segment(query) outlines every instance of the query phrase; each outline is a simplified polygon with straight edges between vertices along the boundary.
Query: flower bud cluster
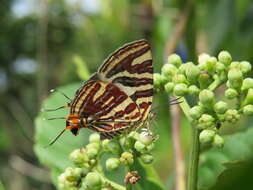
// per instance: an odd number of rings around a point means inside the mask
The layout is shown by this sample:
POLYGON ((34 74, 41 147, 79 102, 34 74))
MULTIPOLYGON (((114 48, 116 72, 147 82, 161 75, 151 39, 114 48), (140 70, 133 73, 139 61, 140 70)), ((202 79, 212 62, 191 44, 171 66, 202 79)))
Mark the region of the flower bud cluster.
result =
POLYGON ((93 190, 105 188, 108 186, 103 177, 96 168, 102 169, 101 162, 99 161, 101 157, 104 153, 110 153, 112 156, 105 160, 105 166, 106 170, 111 171, 118 169, 121 166, 126 166, 127 168, 134 164, 135 161, 138 157, 143 163, 148 164, 152 163, 153 159, 151 152, 154 147, 154 143, 156 139, 149 130, 143 129, 140 133, 136 131, 132 131, 129 134, 123 135, 119 138, 110 140, 108 139, 101 140, 98 133, 91 134, 89 138, 89 144, 82 148, 74 150, 70 155, 70 160, 74 163, 75 167, 71 168, 67 168, 58 178, 58 183, 59 189, 66 190, 75 190, 79 189, 86 190, 93 190))
POLYGON ((169 94, 180 97, 189 95, 196 98, 196 104, 191 107, 188 114, 191 118, 194 125, 200 130, 200 134, 199 138, 201 143, 207 144, 206 143, 221 147, 223 143, 223 139, 218 134, 218 130, 225 122, 230 123, 236 123, 240 118, 242 114, 247 115, 253 114, 253 78, 250 78, 248 75, 252 68, 251 64, 246 61, 233 61, 231 55, 226 51, 221 51, 217 57, 213 57, 207 54, 201 54, 198 58, 197 64, 190 62, 183 63, 179 55, 173 54, 168 57, 168 62, 162 67, 161 72, 154 75, 154 84, 155 88, 164 89, 169 94), (214 90, 222 85, 225 85, 224 96, 222 100, 217 100, 214 90))

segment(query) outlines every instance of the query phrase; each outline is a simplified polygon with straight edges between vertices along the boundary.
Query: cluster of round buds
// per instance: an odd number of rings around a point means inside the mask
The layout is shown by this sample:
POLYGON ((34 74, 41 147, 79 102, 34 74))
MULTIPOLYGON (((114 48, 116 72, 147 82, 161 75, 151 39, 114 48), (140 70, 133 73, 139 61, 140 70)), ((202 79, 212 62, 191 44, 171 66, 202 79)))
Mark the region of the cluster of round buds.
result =
POLYGON ((133 131, 119 140, 119 143, 115 141, 111 140, 107 140, 107 139, 102 142, 104 149, 105 150, 109 151, 115 155, 115 156, 110 158, 106 160, 106 169, 110 171, 119 168, 120 165, 130 166, 134 164, 134 160, 138 157, 145 163, 147 164, 152 163, 153 159, 151 152, 152 151, 154 147, 154 143, 155 139, 153 135, 150 131, 143 130, 142 132, 138 133, 137 131, 133 131), (138 152, 138 156, 134 154, 136 150, 138 152), (123 151, 119 149, 121 148, 119 147, 123 147, 123 151))
POLYGON ((70 167, 66 168, 65 172, 58 176, 58 185, 59 189, 66 190, 77 190, 78 182, 81 178, 82 172, 83 172, 82 168, 73 168, 70 167))
POLYGON ((140 158, 144 163, 148 164, 153 161, 153 157, 151 153, 154 147, 154 142, 156 139, 153 135, 149 130, 143 130, 140 132, 134 131, 119 138, 110 140, 109 139, 101 140, 98 133, 91 134, 89 138, 89 144, 82 148, 74 150, 70 155, 70 160, 74 163, 75 167, 73 168, 67 168, 58 178, 58 182, 59 189, 66 190, 73 190, 80 189, 87 190, 106 189, 108 183, 104 180, 102 175, 95 169, 98 168, 102 169, 101 162, 99 161, 103 154, 109 152, 112 156, 105 161, 106 170, 110 171, 118 169, 120 166, 124 166, 128 167, 134 164, 135 159, 140 158))
POLYGON ((181 59, 177 54, 173 54, 168 57, 168 62, 162 67, 161 74, 159 73, 154 74, 154 85, 156 90, 164 89, 169 94, 180 97, 190 95, 197 98, 197 104, 192 106, 188 114, 191 118, 194 124, 201 132, 199 137, 201 142, 205 144, 208 143, 220 147, 223 145, 223 138, 217 134, 218 130, 225 122, 230 123, 236 123, 240 118, 242 114, 248 115, 253 114, 253 79, 248 76, 252 66, 248 61, 233 61, 231 55, 226 51, 221 51, 217 58, 206 54, 202 54, 199 56, 197 64, 190 62, 183 63, 181 59), (221 100, 217 100, 214 90, 223 85, 224 87, 224 99, 222 96, 221 100))

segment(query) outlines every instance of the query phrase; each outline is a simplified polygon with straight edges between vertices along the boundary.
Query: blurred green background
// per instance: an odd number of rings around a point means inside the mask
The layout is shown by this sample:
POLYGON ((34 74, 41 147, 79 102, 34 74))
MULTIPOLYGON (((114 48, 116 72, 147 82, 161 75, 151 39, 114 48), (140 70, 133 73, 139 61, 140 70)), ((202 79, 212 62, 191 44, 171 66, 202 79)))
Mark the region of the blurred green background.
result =
MULTIPOLYGON (((155 71, 159 71, 169 53, 176 52, 182 56, 185 61, 195 61, 199 53, 206 52, 216 56, 220 50, 228 50, 232 55, 234 60, 245 60, 253 62, 253 2, 248 0, 119 0, 16 0, 2 0, 0 6, 0 156, 0 190, 26 190, 41 189, 46 190, 55 189, 49 177, 49 170, 40 164, 33 151, 33 138, 35 129, 34 120, 40 111, 42 101, 48 96, 50 89, 69 84, 82 81, 89 72, 93 73, 106 57, 117 48, 125 43, 144 38, 151 42, 154 61, 155 71)), ((229 135, 224 151, 220 150, 212 150, 202 155, 200 164, 204 164, 201 171, 200 184, 202 188, 219 189, 237 189, 241 187, 245 189, 253 189, 252 179, 253 143, 250 127, 250 120, 246 120, 242 123, 249 129, 235 135, 229 135), (230 165, 221 166, 222 160, 230 160, 230 165)), ((154 130, 161 137, 157 145, 157 156, 155 166, 164 183, 167 184, 168 189, 172 189, 174 176, 173 156, 170 132, 168 108, 161 107, 154 130)), ((189 124, 182 118, 182 141, 186 161, 188 157, 190 134, 189 124)), ((167 101, 166 95, 160 94, 156 96, 156 103, 167 101)), ((64 97, 58 95, 58 99, 64 102, 64 97)), ((67 94, 73 98, 74 90, 67 94)), ((65 126, 63 121, 60 128, 65 126)), ((57 135, 53 132, 52 136, 57 135)))

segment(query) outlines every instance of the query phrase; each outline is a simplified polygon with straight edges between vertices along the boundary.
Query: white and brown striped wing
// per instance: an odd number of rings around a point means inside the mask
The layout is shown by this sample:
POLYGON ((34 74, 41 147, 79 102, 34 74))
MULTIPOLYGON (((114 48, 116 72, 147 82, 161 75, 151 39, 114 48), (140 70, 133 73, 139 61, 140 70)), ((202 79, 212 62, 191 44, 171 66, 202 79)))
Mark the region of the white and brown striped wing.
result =
POLYGON ((92 129, 101 133, 108 133, 115 132, 115 136, 118 130, 119 133, 124 129, 130 127, 132 123, 140 121, 141 115, 140 110, 134 101, 122 90, 111 82, 104 82, 96 80, 92 80, 88 82, 79 90, 71 104, 71 108, 70 112, 74 115, 78 115, 82 118, 84 118, 89 121, 89 125, 87 127, 92 129))
POLYGON ((146 40, 140 40, 128 44, 117 50, 108 57, 98 71, 97 76, 101 81, 111 82, 117 86, 121 89, 136 103, 140 110, 143 120, 146 120, 152 104, 153 92, 153 71, 151 51, 150 47, 146 40))

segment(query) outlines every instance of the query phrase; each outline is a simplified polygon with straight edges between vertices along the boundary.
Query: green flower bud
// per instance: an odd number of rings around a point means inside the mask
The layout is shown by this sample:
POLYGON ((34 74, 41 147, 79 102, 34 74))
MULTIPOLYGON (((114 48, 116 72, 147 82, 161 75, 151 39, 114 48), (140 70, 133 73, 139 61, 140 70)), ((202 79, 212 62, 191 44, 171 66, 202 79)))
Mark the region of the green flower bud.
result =
POLYGON ((140 158, 141 158, 142 161, 146 164, 151 164, 152 163, 154 159, 152 155, 150 154, 142 154, 140 158))
POLYGON ((190 116, 194 119, 198 119, 203 113, 203 108, 200 106, 195 106, 191 108, 189 112, 190 116))
POLYGON ((107 170, 111 171, 117 169, 118 168, 120 164, 120 160, 117 158, 110 158, 106 160, 106 166, 107 170))
POLYGON ((207 59, 206 65, 206 69, 209 73, 213 73, 215 71, 216 67, 217 59, 214 57, 209 57, 211 58, 207 59))
POLYGON ((237 88, 241 86, 242 81, 243 77, 242 72, 238 69, 231 69, 230 71, 229 69, 228 75, 228 79, 233 88, 237 88))
POLYGON ((120 162, 126 165, 132 165, 134 162, 133 154, 129 152, 124 152, 121 154, 120 161, 120 162))
POLYGON ((105 148, 107 147, 110 141, 109 139, 104 139, 102 142, 102 147, 105 148))
POLYGON ((240 63, 238 61, 235 61, 231 62, 231 63, 229 67, 230 71, 232 69, 239 69, 240 71, 240 63))
POLYGON ((170 64, 164 64, 162 68, 162 73, 165 77, 169 77, 167 78, 169 79, 174 76, 177 72, 177 69, 174 65, 170 64))
POLYGON ((77 183, 77 182, 76 180, 70 181, 69 181, 65 178, 68 177, 64 174, 66 173, 62 173, 59 177, 58 175, 58 185, 59 189, 64 189, 62 190, 69 189, 75 188, 75 187, 77 183))
POLYGON ((86 155, 86 150, 82 148, 83 149, 77 149, 73 151, 70 155, 70 159, 75 165, 80 166, 84 166, 82 165, 89 161, 87 154, 86 155))
POLYGON ((167 83, 166 83, 164 87, 166 92, 169 93, 173 92, 173 91, 175 84, 173 82, 169 82, 167 83))
POLYGON ((139 141, 136 141, 134 145, 134 148, 139 152, 143 152, 144 148, 145 150, 145 145, 139 141))
POLYGON ((153 136, 147 132, 145 131, 144 131, 140 133, 139 137, 139 141, 146 146, 150 145, 153 141, 153 136))
POLYGON ((84 180, 88 188, 88 189, 93 190, 100 190, 102 187, 102 180, 99 174, 95 172, 91 172, 87 174, 84 180))
POLYGON ((245 105, 252 104, 253 102, 253 90, 251 87, 248 91, 246 96, 244 100, 242 105, 244 106, 245 105))
POLYGON ((200 143, 204 144, 209 143, 211 143, 213 140, 215 135, 215 131, 207 129, 202 131, 201 132, 199 137, 200 143))
POLYGON ((88 148, 86 154, 87 152, 87 156, 89 157, 89 159, 95 158, 96 157, 98 153, 98 149, 92 148, 88 148))
POLYGON ((247 105, 243 107, 243 113, 246 115, 252 115, 253 113, 253 105, 247 105))
POLYGON ((65 175, 65 179, 70 182, 75 182, 81 177, 82 169, 80 168, 73 168, 70 167, 66 168, 66 169, 64 173, 65 175))
POLYGON ((253 78, 245 78, 243 81, 242 85, 241 90, 248 90, 249 88, 253 88, 253 78))
POLYGON ((154 73, 153 76, 154 85, 157 89, 158 88, 162 85, 163 85, 166 80, 167 80, 166 77, 165 77, 162 75, 158 73, 154 73))
POLYGON ((238 92, 234 89, 232 88, 230 88, 226 90, 225 93, 225 97, 229 99, 233 99, 237 97, 238 96, 238 92))
POLYGON ((202 71, 199 76, 198 81, 200 85, 200 88, 204 89, 210 85, 212 81, 212 79, 210 75, 206 72, 204 71, 202 71))
POLYGON ((204 105, 202 106, 208 107, 213 104, 215 100, 214 95, 214 93, 212 91, 206 89, 202 90, 199 94, 199 98, 200 102, 204 105))
POLYGON ((215 119, 210 115, 208 114, 204 114, 199 118, 198 122, 198 126, 197 124, 198 129, 205 129, 211 127, 215 125, 214 122, 215 119))
POLYGON ((181 74, 185 74, 186 72, 186 68, 189 66, 186 64, 187 63, 183 64, 178 68, 178 72, 176 73, 181 74))
POLYGON ((218 56, 218 60, 223 63, 223 64, 228 65, 231 63, 232 59, 231 54, 230 56, 229 52, 225 51, 221 51, 218 56))
POLYGON ((130 138, 134 138, 132 139, 138 140, 139 138, 139 133, 135 131, 131 131, 128 136, 130 138))
POLYGON ((154 143, 152 143, 146 147, 147 151, 149 151, 149 152, 153 150, 155 146, 154 143))
POLYGON ((186 77, 182 74, 177 74, 175 75, 174 75, 173 79, 172 79, 174 83, 178 83, 176 84, 181 83, 187 83, 186 77))
POLYGON ((211 56, 205 53, 203 53, 199 55, 198 60, 198 64, 199 62, 198 67, 202 70, 206 70, 206 66, 207 62, 210 57, 211 56))
POLYGON ((106 147, 108 150, 114 154, 119 154, 120 152, 120 148, 119 144, 111 140, 112 141, 109 141, 108 145, 106 147))
POLYGON ((221 101, 217 102, 214 106, 214 109, 217 114, 223 114, 227 111, 228 107, 228 104, 227 103, 223 101, 221 101))
POLYGON ((240 66, 241 70, 244 75, 251 71, 252 67, 250 63, 247 61, 242 61, 241 63, 240 61, 240 66))
POLYGON ((213 144, 212 142, 213 146, 220 148, 222 148, 224 145, 224 140, 220 135, 216 134, 215 135, 213 140, 213 144))
POLYGON ((100 144, 98 143, 90 143, 86 145, 86 149, 94 148, 95 149, 99 150, 100 146, 100 144))
POLYGON ((174 65, 174 66, 179 67, 182 63, 182 61, 179 55, 175 54, 171 54, 168 58, 168 63, 174 65))
POLYGON ((200 90, 196 85, 191 85, 191 87, 190 85, 188 89, 189 93, 189 94, 194 95, 195 95, 199 94, 200 90))
POLYGON ((200 74, 200 68, 199 70, 198 66, 194 65, 193 63, 189 62, 187 68, 186 66, 185 74, 187 78, 190 83, 196 83, 200 74))
POLYGON ((225 114, 225 121, 233 123, 237 122, 240 118, 240 115, 237 110, 233 109, 230 109, 226 111, 225 114))
POLYGON ((173 90, 174 94, 177 96, 181 96, 185 95, 188 91, 187 85, 183 83, 179 83, 181 84, 176 84, 173 90))
POLYGON ((216 71, 219 73, 221 73, 225 71, 226 69, 225 65, 223 63, 219 62, 217 62, 216 65, 216 71))
POLYGON ((101 139, 100 141, 100 135, 98 133, 94 133, 90 135, 89 138, 89 142, 92 143, 100 143, 101 139))

